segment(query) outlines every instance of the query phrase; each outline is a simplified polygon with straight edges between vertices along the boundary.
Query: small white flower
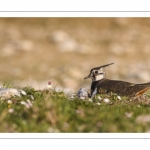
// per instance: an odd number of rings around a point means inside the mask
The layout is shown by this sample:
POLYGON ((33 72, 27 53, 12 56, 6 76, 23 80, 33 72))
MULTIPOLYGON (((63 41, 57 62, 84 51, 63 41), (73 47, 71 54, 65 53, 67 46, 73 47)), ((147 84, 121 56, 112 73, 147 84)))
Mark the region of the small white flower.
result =
POLYGON ((97 98, 98 100, 102 100, 102 99, 99 95, 97 98))
POLYGON ((29 109, 30 107, 30 105, 29 104, 24 105, 27 106, 25 107, 29 109))
POLYGON ((12 104, 12 101, 10 100, 7 101, 8 104, 12 104))
POLYGON ((103 98, 105 99, 103 100, 105 103, 109 103, 111 101, 107 98, 103 98))
POLYGON ((138 105, 136 106, 139 108, 142 106, 138 105))
POLYGON ((93 101, 90 97, 88 100, 89 102, 93 102, 93 101))
POLYGON ((9 108, 8 111, 9 113, 13 113, 14 111, 14 109, 13 108, 9 108))
POLYGON ((97 105, 100 105, 99 101, 98 103, 97 101, 97 105))
POLYGON ((72 96, 71 95, 70 100, 73 100, 75 98, 72 96))
POLYGON ((34 99, 33 95, 30 95, 30 97, 33 101, 34 99))
POLYGON ((24 105, 28 104, 24 101, 19 102, 23 105, 24 105))
POLYGON ((75 97, 75 94, 72 94, 70 95, 69 96, 72 101, 75 97))
POLYGON ((19 92, 23 95, 27 95, 28 94, 24 91, 22 90, 19 92))
POLYGON ((28 104, 31 108, 33 105, 29 99, 27 99, 28 104))
POLYGON ((23 101, 20 102, 21 104, 26 106, 27 109, 28 107, 28 109, 33 106, 33 105, 29 99, 27 99, 27 102, 23 101))
POLYGON ((116 97, 120 100, 121 100, 121 97, 119 96, 116 97))

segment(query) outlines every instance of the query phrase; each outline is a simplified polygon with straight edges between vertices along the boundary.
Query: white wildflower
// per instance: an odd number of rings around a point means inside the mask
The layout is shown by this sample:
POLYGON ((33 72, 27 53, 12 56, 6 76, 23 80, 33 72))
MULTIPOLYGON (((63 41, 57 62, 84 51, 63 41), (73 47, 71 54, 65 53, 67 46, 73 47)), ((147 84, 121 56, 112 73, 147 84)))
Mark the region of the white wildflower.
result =
POLYGON ((98 100, 102 100, 102 99, 99 95, 97 98, 98 100))
POLYGON ((34 99, 33 95, 30 95, 30 97, 33 101, 34 99))
POLYGON ((107 98, 103 98, 105 99, 103 100, 105 103, 109 103, 111 101, 107 98))
POLYGON ((19 102, 23 105, 24 105, 28 104, 24 101, 19 102))
POLYGON ((71 100, 75 98, 74 95, 71 95, 70 98, 71 100))
POLYGON ((28 99, 27 100, 28 104, 31 108, 33 106, 32 102, 28 99))
POLYGON ((24 105, 27 106, 25 107, 29 109, 30 107, 30 105, 29 104, 24 105))
POLYGON ((95 104, 100 105, 100 103, 98 102, 95 104))
POLYGON ((136 106, 139 108, 142 106, 138 105, 136 106))
POLYGON ((7 101, 8 104, 12 104, 12 101, 10 100, 7 101))
POLYGON ((28 107, 28 109, 33 106, 33 105, 29 99, 27 99, 27 102, 23 101, 20 102, 21 104, 26 106, 27 109, 28 107))
POLYGON ((27 95, 27 94, 24 90, 20 90, 20 93, 23 95, 27 95))
POLYGON ((13 108, 9 108, 8 111, 9 113, 13 113, 14 111, 14 109, 13 108))
POLYGON ((119 96, 116 97, 120 100, 121 100, 121 97, 119 96))
POLYGON ((93 102, 93 101, 90 97, 88 100, 89 102, 93 102))

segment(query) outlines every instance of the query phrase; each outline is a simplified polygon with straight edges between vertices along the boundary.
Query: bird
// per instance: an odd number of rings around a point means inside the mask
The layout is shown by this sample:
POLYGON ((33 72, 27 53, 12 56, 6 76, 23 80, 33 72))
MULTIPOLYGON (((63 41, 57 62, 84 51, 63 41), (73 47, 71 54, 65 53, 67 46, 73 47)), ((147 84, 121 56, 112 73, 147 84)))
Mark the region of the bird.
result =
POLYGON ((91 90, 90 97, 92 98, 97 94, 105 94, 114 93, 120 96, 133 97, 141 95, 146 92, 146 91, 150 89, 150 82, 141 84, 130 83, 130 82, 118 80, 111 80, 106 77, 106 74, 105 67, 107 67, 115 63, 111 63, 109 64, 108 64, 97 67, 91 69, 89 75, 84 78, 85 79, 91 78, 92 79, 91 90))

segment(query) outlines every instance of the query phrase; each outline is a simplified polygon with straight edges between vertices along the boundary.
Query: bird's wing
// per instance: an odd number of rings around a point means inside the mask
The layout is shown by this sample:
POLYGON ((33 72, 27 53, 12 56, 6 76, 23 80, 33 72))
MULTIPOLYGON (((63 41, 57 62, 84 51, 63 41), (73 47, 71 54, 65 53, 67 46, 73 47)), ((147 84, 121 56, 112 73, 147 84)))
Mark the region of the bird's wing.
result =
POLYGON ((146 83, 142 84, 136 84, 132 86, 128 86, 126 89, 126 92, 131 93, 133 94, 131 95, 140 95, 144 93, 149 89, 150 89, 150 83, 146 83))
POLYGON ((98 90, 106 90, 106 93, 112 92, 120 94, 122 92, 126 90, 126 88, 132 85, 133 85, 133 83, 125 82, 126 81, 113 80, 105 79, 104 81, 99 83, 97 87, 100 89, 98 90))

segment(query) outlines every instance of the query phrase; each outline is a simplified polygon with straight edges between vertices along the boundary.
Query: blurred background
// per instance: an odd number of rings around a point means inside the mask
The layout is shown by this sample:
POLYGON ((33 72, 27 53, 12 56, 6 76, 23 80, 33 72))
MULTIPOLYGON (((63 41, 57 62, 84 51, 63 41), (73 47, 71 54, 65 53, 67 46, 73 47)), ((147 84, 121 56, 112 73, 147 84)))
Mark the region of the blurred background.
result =
POLYGON ((150 82, 150 40, 150 18, 0 18, 0 87, 5 83, 10 83, 16 86, 31 86, 37 89, 42 89, 46 88, 48 81, 51 81, 54 86, 77 92, 81 87, 90 88, 91 80, 84 80, 83 78, 88 75, 91 68, 114 62, 115 64, 107 68, 107 78, 111 79, 124 80, 135 83, 150 82))

